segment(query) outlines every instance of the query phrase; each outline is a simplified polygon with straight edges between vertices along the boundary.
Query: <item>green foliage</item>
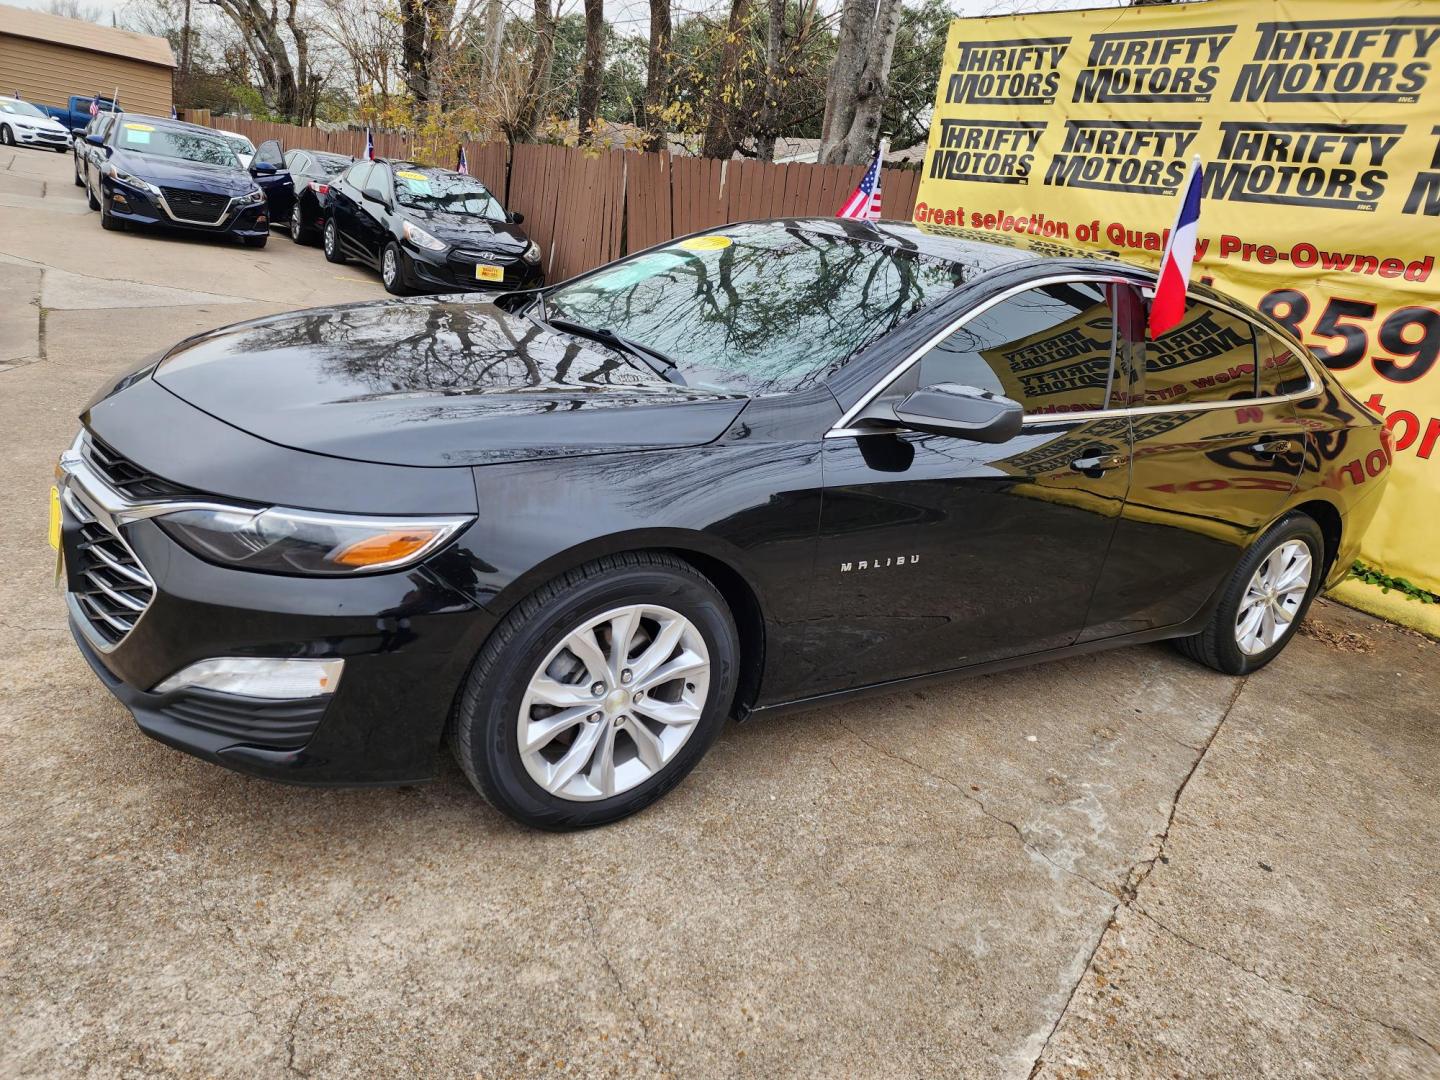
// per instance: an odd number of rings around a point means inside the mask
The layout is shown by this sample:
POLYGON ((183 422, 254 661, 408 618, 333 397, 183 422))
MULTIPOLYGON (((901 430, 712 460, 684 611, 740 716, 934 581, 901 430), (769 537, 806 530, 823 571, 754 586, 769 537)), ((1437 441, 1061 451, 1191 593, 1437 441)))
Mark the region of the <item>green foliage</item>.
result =
POLYGON ((900 150, 926 141, 937 90, 937 85, 950 23, 954 16, 944 0, 924 0, 917 6, 905 8, 898 31, 886 100, 882 113, 882 130, 891 135, 891 149, 900 150))
POLYGON ((1404 578, 1389 575, 1356 561, 1350 572, 1352 577, 1371 585, 1380 587, 1384 593, 1388 593, 1393 590, 1401 593, 1409 599, 1416 600, 1424 604, 1440 603, 1440 596, 1415 584, 1404 578))

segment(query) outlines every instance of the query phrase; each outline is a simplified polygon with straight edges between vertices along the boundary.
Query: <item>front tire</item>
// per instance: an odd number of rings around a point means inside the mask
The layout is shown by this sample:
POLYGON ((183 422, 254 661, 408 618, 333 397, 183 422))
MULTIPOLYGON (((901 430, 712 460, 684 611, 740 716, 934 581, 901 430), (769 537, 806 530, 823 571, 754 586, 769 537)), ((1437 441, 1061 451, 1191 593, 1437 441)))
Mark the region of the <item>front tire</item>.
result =
POLYGON ((101 209, 101 203, 96 197, 93 190, 86 184, 86 193, 87 203, 90 210, 97 211, 101 209))
POLYGON ((381 263, 381 276, 383 285, 388 293, 398 296, 409 295, 411 291, 404 281, 404 256, 399 246, 395 241, 391 241, 383 251, 381 263))
POLYGON ((323 235, 323 249, 326 260, 339 265, 344 263, 348 260, 341 250, 338 231, 333 218, 326 220, 323 235))
POLYGON ((1281 652, 1297 630, 1323 580, 1325 560, 1324 538, 1315 520, 1298 511, 1283 518, 1257 541, 1241 560, 1224 586, 1222 597, 1203 632, 1175 641, 1176 647, 1187 656, 1220 672, 1243 676, 1264 667, 1281 652))
POLYGON ((99 206, 100 214, 100 221, 102 229, 109 231, 124 231, 124 222, 114 217, 109 206, 103 203, 99 206))
POLYGON ((11 146, 15 146, 15 141, 9 125, 0 125, 0 145, 11 146))
POLYGON ((448 742, 471 783, 495 807, 525 824, 554 831, 607 824, 639 811, 671 790, 699 761, 722 728, 734 696, 738 675, 739 639, 731 612, 715 586, 687 562, 660 553, 633 553, 605 558, 568 572, 519 603, 497 627, 475 661, 450 721, 448 742))

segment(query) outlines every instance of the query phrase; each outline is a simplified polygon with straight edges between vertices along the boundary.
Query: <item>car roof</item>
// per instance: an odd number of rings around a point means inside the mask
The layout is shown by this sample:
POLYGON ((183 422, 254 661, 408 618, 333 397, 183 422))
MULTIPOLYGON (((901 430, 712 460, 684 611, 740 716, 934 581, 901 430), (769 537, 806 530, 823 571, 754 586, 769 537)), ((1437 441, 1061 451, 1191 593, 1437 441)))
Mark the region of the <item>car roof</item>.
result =
POLYGON ((214 129, 201 125, 197 125, 164 117, 153 116, 148 114, 121 112, 116 115, 123 121, 140 121, 164 130, 194 132, 198 132, 218 138, 221 133, 214 129))

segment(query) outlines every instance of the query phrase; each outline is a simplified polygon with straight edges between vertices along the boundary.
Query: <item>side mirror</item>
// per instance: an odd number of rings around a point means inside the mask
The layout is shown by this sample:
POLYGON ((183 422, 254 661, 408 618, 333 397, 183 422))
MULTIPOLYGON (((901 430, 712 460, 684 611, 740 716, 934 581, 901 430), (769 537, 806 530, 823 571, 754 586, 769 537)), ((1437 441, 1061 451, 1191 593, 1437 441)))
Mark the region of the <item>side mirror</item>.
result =
POLYGON ((93 133, 85 136, 85 140, 88 144, 96 146, 104 146, 104 139, 101 135, 93 133))
POLYGON ((520 212, 512 212, 507 215, 507 219, 510 223, 518 225, 523 223, 525 219, 525 215, 520 212))
POLYGON ((260 161, 254 161, 250 168, 251 175, 274 175, 277 171, 277 167, 272 163, 260 161))
POLYGON ((364 198, 368 200, 388 207, 388 202, 382 193, 377 189, 373 187, 363 188, 361 193, 364 198))
POLYGON ((1023 416, 1023 407, 1011 399, 970 386, 949 383, 923 387, 912 393, 894 409, 897 422, 910 429, 989 443, 1006 443, 1021 431, 1023 416))

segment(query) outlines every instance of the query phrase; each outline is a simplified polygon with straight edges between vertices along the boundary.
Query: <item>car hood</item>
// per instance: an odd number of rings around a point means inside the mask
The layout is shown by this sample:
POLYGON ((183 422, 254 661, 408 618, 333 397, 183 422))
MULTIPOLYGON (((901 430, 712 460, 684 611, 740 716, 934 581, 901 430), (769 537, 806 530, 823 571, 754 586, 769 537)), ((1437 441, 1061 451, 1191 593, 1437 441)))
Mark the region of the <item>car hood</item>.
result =
POLYGON ((702 444, 718 438, 741 412, 748 398, 671 384, 619 350, 553 330, 485 302, 443 298, 379 302, 303 311, 226 327, 191 338, 172 349, 155 370, 154 380, 184 401, 240 429, 282 446, 345 458, 396 465, 453 466, 702 444))
POLYGON ((51 130, 65 134, 69 134, 69 129, 51 117, 34 117, 8 113, 0 115, 0 119, 19 127, 36 130, 51 130))
POLYGON ((255 185, 249 174, 234 168, 148 154, 117 150, 108 158, 119 170, 158 185, 175 185, 201 191, 231 196, 244 195, 255 189, 255 185))
POLYGON ((478 216, 439 212, 428 212, 402 206, 402 215, 432 234, 450 244, 466 248, 487 247, 500 252, 519 254, 528 246, 529 240, 520 226, 507 222, 487 220, 478 216))

